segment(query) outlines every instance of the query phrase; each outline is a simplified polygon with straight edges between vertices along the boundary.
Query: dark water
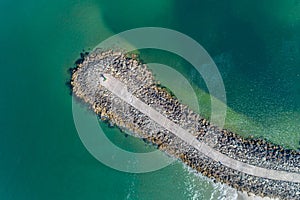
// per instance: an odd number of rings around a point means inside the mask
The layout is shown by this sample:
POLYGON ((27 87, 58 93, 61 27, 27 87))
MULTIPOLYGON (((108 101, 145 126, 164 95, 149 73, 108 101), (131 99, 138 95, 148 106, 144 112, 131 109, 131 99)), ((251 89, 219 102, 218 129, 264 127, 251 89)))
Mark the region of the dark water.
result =
MULTIPOLYGON (((156 26, 174 29, 186 34, 197 40, 214 59, 223 77, 226 89, 229 107, 235 112, 254 122, 259 123, 261 127, 252 134, 261 135, 275 142, 295 148, 299 148, 300 131, 300 2, 296 0, 278 1, 243 1, 239 0, 225 1, 141 1, 57 1, 42 1, 0 1, 0 14, 1 20, 0 35, 1 93, 0 104, 2 136, 0 143, 0 199, 6 199, 170 199, 209 199, 214 193, 214 198, 221 197, 221 193, 230 191, 218 185, 214 185, 202 177, 196 177, 178 163, 156 172, 145 174, 130 174, 119 172, 101 164, 90 155, 80 141, 73 122, 71 104, 71 97, 65 83, 69 76, 67 70, 74 62, 83 48, 92 48, 109 36, 128 29, 145 26, 156 26)), ((108 129, 117 136, 115 140, 129 146, 123 134, 114 129, 108 129)), ((246 124, 245 128, 246 132, 252 128, 246 124)), ((199 85, 205 92, 205 87, 199 81, 199 85)), ((189 69, 185 68, 185 73, 189 74, 189 69)))

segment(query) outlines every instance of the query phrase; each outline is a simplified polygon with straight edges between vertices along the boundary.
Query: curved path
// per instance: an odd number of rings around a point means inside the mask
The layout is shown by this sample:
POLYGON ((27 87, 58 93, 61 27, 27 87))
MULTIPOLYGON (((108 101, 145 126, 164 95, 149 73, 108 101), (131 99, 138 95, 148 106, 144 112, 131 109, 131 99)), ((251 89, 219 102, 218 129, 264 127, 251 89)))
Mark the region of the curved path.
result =
POLYGON ((101 79, 100 84, 117 96, 146 115, 154 121, 183 140, 184 141, 195 148, 208 157, 218 162, 220 162, 225 166, 244 173, 255 176, 269 179, 300 183, 300 174, 290 172, 273 170, 259 167, 241 162, 227 156, 215 150, 211 147, 204 143, 199 141, 191 134, 187 131, 182 128, 178 125, 167 118, 154 109, 137 98, 127 91, 126 85, 125 85, 120 81, 108 74, 104 74, 106 79, 101 79))

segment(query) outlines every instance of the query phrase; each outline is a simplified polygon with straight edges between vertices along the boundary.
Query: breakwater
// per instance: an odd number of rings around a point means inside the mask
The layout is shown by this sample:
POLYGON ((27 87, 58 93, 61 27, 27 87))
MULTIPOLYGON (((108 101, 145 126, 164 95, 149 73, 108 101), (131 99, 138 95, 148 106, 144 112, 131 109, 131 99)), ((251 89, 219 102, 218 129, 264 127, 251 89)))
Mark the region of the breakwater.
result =
POLYGON ((109 119, 111 123, 115 124, 121 128, 130 130, 133 135, 144 139, 156 145, 160 149, 171 155, 179 158, 189 166, 218 182, 225 183, 239 190, 253 193, 260 196, 279 197, 285 199, 298 199, 300 188, 300 184, 297 180, 299 173, 300 154, 296 151, 288 150, 260 139, 245 139, 230 131, 213 126, 205 119, 182 104, 164 88, 158 86, 151 72, 146 65, 139 62, 135 55, 126 55, 120 51, 105 51, 98 49, 87 55, 80 61, 72 72, 71 84, 74 95, 85 102, 103 119, 109 119), (200 144, 207 145, 207 149, 211 149, 208 153, 192 143, 186 138, 179 135, 183 132, 188 132, 200 144), (226 164, 226 160, 233 160, 240 165, 234 166, 226 164), (222 162, 212 155, 212 151, 220 153, 222 162), (243 165, 253 167, 253 173, 243 169, 243 165), (145 105, 151 108, 148 113, 144 110, 145 105), (267 174, 261 174, 257 169, 263 169, 267 174), (128 101, 124 96, 132 95, 128 101), (159 123, 163 120, 167 120, 167 124, 159 123), (274 175, 274 170, 278 170, 278 176, 274 175))

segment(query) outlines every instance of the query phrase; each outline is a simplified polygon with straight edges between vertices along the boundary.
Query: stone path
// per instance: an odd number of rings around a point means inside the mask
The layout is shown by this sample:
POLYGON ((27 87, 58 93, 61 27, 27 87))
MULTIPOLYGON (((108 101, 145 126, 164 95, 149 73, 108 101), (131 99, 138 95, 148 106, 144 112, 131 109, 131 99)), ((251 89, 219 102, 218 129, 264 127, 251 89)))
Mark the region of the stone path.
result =
POLYGON ((300 174, 290 172, 273 170, 259 167, 238 161, 223 154, 215 150, 206 144, 197 140, 194 136, 184 129, 164 116, 154 109, 137 98, 127 91, 126 86, 120 81, 108 74, 103 74, 106 78, 105 81, 101 79, 100 84, 117 96, 127 103, 134 107, 138 110, 146 115, 154 121, 187 143, 195 148, 208 157, 218 162, 220 162, 225 166, 244 173, 255 176, 269 179, 300 183, 300 174))

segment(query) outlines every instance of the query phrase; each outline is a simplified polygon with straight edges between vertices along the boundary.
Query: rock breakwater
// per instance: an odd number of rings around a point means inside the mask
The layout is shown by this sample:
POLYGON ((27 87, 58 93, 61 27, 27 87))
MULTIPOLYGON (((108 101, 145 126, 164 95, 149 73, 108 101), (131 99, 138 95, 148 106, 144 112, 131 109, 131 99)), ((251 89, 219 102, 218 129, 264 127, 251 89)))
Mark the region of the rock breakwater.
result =
POLYGON ((211 178, 215 181, 225 183, 239 190, 262 196, 277 197, 284 199, 298 199, 300 188, 300 182, 293 182, 269 179, 257 176, 250 175, 228 167, 204 155, 195 148, 172 133, 163 126, 153 121, 150 117, 123 100, 106 88, 100 84, 106 78, 103 74, 109 74, 126 85, 128 91, 134 96, 152 108, 160 113, 166 118, 178 125, 187 131, 200 141, 208 145, 212 148, 231 158, 251 165, 268 169, 279 170, 288 172, 299 173, 300 153, 297 151, 285 149, 281 146, 275 145, 261 139, 245 139, 230 131, 211 125, 209 121, 205 119, 181 103, 165 89, 159 86, 145 64, 140 63, 135 55, 127 55, 118 50, 105 50, 97 49, 89 54, 85 54, 81 61, 77 63, 77 67, 73 69, 71 82, 73 94, 80 99, 87 103, 93 111, 103 119, 107 119, 112 123, 122 128, 130 130, 133 135, 144 139, 153 144, 170 155, 174 156, 180 159, 189 166, 206 176, 211 178))

